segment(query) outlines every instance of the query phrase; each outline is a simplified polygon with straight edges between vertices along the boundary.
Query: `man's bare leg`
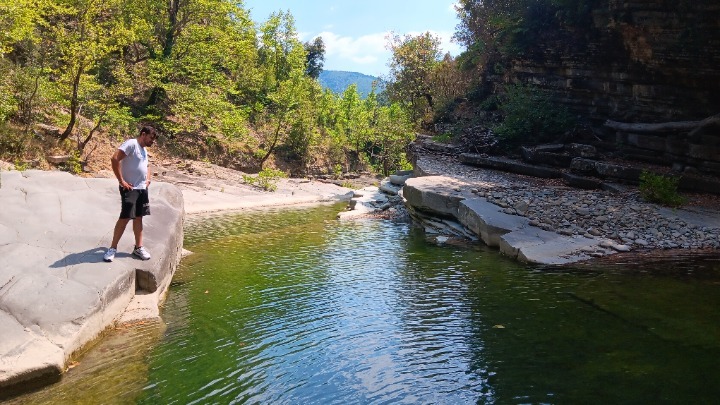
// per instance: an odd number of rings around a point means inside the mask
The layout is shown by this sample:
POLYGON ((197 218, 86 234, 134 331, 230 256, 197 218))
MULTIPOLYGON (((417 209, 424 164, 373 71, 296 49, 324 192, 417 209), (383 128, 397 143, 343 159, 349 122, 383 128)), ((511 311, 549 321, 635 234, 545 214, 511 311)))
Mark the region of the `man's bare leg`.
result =
POLYGON ((114 229, 112 242, 110 247, 117 250, 118 243, 123 234, 130 219, 124 219, 122 218, 117 221, 114 229))
POLYGON ((135 238, 135 248, 143 246, 143 219, 142 217, 138 217, 133 219, 133 230, 135 238))

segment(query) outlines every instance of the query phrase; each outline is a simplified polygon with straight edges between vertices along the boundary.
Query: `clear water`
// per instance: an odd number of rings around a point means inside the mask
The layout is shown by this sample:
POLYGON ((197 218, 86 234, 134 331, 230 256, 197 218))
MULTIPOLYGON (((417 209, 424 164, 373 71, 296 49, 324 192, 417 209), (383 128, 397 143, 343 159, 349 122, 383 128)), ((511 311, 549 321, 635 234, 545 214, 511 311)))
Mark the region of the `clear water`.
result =
POLYGON ((520 265, 481 245, 433 244, 422 232, 404 224, 379 221, 338 222, 334 218, 340 206, 326 206, 300 210, 288 210, 192 218, 185 246, 196 253, 182 261, 163 311, 163 321, 118 330, 89 351, 60 383, 13 401, 27 403, 179 403, 348 404, 599 403, 716 403, 720 388, 720 262, 676 260, 668 265, 654 265, 552 269, 520 265))

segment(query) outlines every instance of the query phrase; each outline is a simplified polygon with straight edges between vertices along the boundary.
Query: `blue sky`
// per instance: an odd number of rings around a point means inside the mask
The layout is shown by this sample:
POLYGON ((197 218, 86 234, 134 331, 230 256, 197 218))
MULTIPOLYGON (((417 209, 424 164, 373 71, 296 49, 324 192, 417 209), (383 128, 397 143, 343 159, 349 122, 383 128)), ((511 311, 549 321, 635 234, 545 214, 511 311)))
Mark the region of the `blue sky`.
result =
POLYGON ((450 41, 458 21, 453 6, 455 0, 367 0, 363 1, 353 0, 244 0, 245 7, 250 10, 252 19, 257 23, 265 22, 272 12, 289 10, 295 19, 296 27, 302 41, 308 41, 318 36, 322 36, 326 49, 324 69, 350 71, 358 72, 375 76, 387 75, 390 53, 386 48, 388 33, 393 32, 400 35, 411 34, 415 35, 429 31, 442 39, 442 52, 449 52, 456 57, 461 50, 461 46, 450 41))

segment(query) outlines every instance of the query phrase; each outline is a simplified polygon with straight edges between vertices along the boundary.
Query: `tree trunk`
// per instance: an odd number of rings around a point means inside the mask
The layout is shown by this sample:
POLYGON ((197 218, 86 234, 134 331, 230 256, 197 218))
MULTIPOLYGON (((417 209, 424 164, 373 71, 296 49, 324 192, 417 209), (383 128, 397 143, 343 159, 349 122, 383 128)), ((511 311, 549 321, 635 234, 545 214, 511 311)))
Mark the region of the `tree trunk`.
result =
POLYGON ((284 122, 284 118, 286 114, 283 114, 280 118, 277 125, 272 143, 269 148, 267 152, 263 157, 260 162, 260 170, 262 170, 265 162, 273 152, 278 142, 280 130, 281 130, 283 122, 284 122))
POLYGON ((100 127, 105 115, 105 113, 103 113, 99 118, 95 126, 89 131, 88 135, 84 140, 84 141, 78 143, 78 149, 81 153, 84 149, 92 138, 94 134, 99 128, 100 127))
POLYGON ((73 88, 71 100, 70 105, 70 120, 67 127, 61 135, 59 140, 64 141, 69 137, 73 130, 75 123, 77 119, 78 109, 78 92, 80 79, 84 70, 82 62, 78 67, 78 69, 73 81, 73 88))

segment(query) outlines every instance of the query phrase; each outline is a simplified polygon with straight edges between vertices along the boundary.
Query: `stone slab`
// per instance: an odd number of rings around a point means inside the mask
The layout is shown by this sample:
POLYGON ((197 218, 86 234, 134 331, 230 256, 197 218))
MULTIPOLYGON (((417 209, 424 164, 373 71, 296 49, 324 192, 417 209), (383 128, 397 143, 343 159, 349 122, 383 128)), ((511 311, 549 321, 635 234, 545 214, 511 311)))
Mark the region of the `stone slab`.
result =
POLYGON ((113 263, 104 263, 102 256, 109 244, 120 207, 117 183, 114 179, 86 179, 63 172, 30 171, 0 173, 0 266, 0 389, 25 381, 60 373, 65 369, 65 362, 76 352, 119 319, 135 294, 137 286, 158 291, 156 297, 166 290, 180 257, 182 246, 183 201, 181 192, 173 185, 156 182, 151 185, 150 192, 152 214, 145 219, 145 244, 154 256, 148 261, 137 260, 129 254, 134 243, 130 225, 120 242, 118 255, 113 263), (138 283, 138 274, 152 275, 153 283, 138 283))
POLYGON ((555 169, 539 166, 527 164, 503 157, 485 156, 476 154, 464 153, 459 155, 459 160, 465 164, 481 167, 494 169, 519 174, 543 178, 560 178, 561 172, 555 169))
POLYGON ((415 209, 444 216, 458 217, 458 213, 460 202, 473 196, 470 185, 458 179, 442 176, 428 176, 411 178, 407 180, 402 190, 403 196, 408 204, 415 209))
POLYGON ((522 262, 549 265, 560 265, 585 260, 591 257, 582 251, 583 248, 595 248, 600 246, 600 240, 587 238, 580 236, 565 236, 533 227, 529 227, 505 234, 500 239, 499 247, 501 252, 512 258, 522 262))
POLYGON ((484 197, 463 200, 460 204, 458 220, 465 226, 472 231, 486 244, 493 247, 498 247, 502 236, 507 233, 527 227, 529 222, 527 218, 515 215, 510 215, 502 212, 500 207, 487 201, 484 197))

